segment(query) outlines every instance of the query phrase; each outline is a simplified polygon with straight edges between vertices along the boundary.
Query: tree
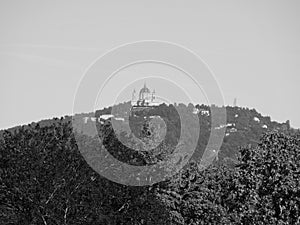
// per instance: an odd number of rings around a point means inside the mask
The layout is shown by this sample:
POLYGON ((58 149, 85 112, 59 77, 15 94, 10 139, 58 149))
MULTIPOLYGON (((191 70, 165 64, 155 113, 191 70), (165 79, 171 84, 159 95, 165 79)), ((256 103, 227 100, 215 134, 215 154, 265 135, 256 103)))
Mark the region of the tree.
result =
POLYGON ((300 151, 299 142, 297 139, 278 132, 271 132, 263 136, 260 144, 256 147, 249 147, 241 149, 239 159, 239 164, 235 172, 231 193, 230 202, 235 206, 231 205, 231 211, 237 214, 243 223, 260 224, 300 224, 300 151))

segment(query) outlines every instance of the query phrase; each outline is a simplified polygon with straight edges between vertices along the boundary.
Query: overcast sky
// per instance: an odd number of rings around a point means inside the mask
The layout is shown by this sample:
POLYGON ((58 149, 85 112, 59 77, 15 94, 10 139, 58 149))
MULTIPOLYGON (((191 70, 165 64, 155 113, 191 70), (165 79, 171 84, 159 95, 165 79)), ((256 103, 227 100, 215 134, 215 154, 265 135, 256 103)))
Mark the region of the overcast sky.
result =
MULTIPOLYGON (((269 115, 274 120, 282 122, 290 118, 292 126, 300 128, 299 104, 300 64, 300 1, 210 1, 140 1, 47 1, 9 1, 0 1, 0 101, 1 107, 0 128, 6 128, 42 119, 72 114, 74 94, 85 70, 96 58, 118 45, 141 40, 162 40, 180 44, 194 51, 207 63, 214 73, 224 95, 225 104, 232 105, 234 98, 238 98, 238 105, 256 109, 264 115, 269 115)), ((121 90, 110 88, 112 96, 121 90)), ((107 94, 107 99, 113 101, 113 97, 107 94)), ((169 92, 168 98, 177 94, 169 92)), ((150 82, 151 89, 157 85, 150 82)))

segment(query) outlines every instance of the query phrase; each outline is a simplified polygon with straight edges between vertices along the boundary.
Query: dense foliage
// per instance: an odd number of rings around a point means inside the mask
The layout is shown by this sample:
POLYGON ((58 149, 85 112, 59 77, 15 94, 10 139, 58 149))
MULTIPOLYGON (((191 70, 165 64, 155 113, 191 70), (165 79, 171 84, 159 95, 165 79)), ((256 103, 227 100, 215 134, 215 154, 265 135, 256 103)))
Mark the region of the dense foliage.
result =
MULTIPOLYGON (((197 162, 193 161, 183 170, 175 176, 168 180, 151 186, 137 187, 126 186, 112 182, 102 177, 91 169, 79 152, 70 123, 70 118, 55 119, 46 123, 34 124, 3 132, 3 137, 0 141, 0 224, 35 224, 39 225, 66 224, 130 224, 134 225, 143 224, 276 224, 300 224, 300 147, 299 138, 290 136, 276 131, 263 135, 258 145, 250 146, 244 146, 248 143, 255 143, 248 138, 257 138, 262 132, 250 135, 253 129, 260 130, 253 119, 252 111, 242 110, 237 108, 229 108, 234 112, 229 114, 228 121, 234 121, 242 132, 237 132, 231 136, 226 137, 223 150, 224 158, 205 170, 200 170, 197 162), (234 147, 228 155, 228 146, 236 146, 235 139, 243 148, 234 147), (251 116, 242 116, 241 111, 249 112, 251 116), (237 157, 227 160, 234 153, 238 153, 237 157), (235 116, 235 110, 239 112, 240 120, 235 116)), ((205 124, 209 122, 209 117, 203 117, 200 123, 205 124)), ((271 127, 268 117, 264 123, 271 127)), ((119 144, 111 139, 110 145, 119 144)), ((114 135, 107 130, 106 135, 114 135)), ((260 116, 260 121, 265 120, 260 116)), ((274 123, 274 128, 279 125, 274 123)))
POLYGON ((263 136, 258 146, 241 148, 239 158, 234 167, 229 167, 226 165, 216 165, 211 167, 204 171, 199 171, 197 167, 191 164, 190 168, 171 180, 168 186, 169 192, 174 194, 164 195, 164 199, 169 200, 170 208, 176 211, 176 215, 180 214, 185 224, 300 224, 300 150, 299 139, 295 138, 276 132, 272 132, 263 136), (172 197, 178 196, 179 201, 172 197), (178 205, 173 205, 178 202, 178 205))

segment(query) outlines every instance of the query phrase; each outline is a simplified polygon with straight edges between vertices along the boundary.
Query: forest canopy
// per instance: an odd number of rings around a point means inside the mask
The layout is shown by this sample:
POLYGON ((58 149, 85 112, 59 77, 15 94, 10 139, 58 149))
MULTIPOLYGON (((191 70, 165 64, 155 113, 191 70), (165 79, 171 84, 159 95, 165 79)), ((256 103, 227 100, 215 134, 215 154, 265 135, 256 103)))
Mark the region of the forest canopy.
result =
MULTIPOLYGON (((128 186, 112 182, 95 172, 87 163, 81 154, 75 141, 70 118, 55 119, 45 124, 39 123, 19 127, 9 131, 4 131, 0 143, 0 218, 1 224, 34 224, 41 225, 60 224, 130 224, 134 225, 143 224, 191 224, 300 224, 300 145, 299 136, 285 130, 262 132, 253 132, 256 130, 263 131, 253 119, 253 114, 258 117, 257 112, 229 108, 235 112, 229 113, 228 120, 231 124, 234 119, 238 131, 226 138, 221 150, 221 159, 204 170, 200 169, 197 161, 191 160, 187 166, 174 176, 167 180, 150 186, 128 186), (237 111, 242 119, 238 120, 237 111), (234 143, 238 138, 239 144, 234 143)), ((199 121, 204 124, 210 121, 208 117, 199 121)), ((260 116, 260 121, 268 120, 260 116)), ((200 141, 199 146, 206 143, 200 141)), ((272 126, 271 120, 267 125, 272 126)))

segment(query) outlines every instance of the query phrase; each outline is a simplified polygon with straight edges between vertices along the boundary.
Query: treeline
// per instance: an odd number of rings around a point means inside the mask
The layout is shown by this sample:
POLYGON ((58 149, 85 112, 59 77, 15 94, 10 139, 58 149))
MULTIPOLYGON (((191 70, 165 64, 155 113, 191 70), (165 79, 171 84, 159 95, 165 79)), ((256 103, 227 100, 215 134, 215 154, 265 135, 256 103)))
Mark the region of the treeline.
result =
MULTIPOLYGON (((256 111, 234 107, 228 107, 227 123, 235 123, 236 131, 227 136, 221 150, 222 158, 205 170, 200 169, 197 161, 193 160, 179 173, 165 181, 150 186, 134 187, 114 183, 95 172, 87 163, 80 152, 74 136, 70 117, 55 119, 42 124, 38 123, 3 132, 0 142, 0 224, 41 225, 68 224, 72 225, 81 224, 130 224, 134 225, 147 224, 181 224, 300 224, 300 141, 295 131, 260 115, 256 111), (262 126, 266 124, 269 128, 278 130, 262 135, 266 131, 262 126), (260 119, 260 123, 253 120, 254 116, 260 119)), ((120 150, 128 151, 118 141, 108 122, 98 130, 114 154, 120 150)), ((205 148, 205 138, 209 133, 210 115, 198 113, 201 125, 199 148, 205 148)), ((163 116, 170 119, 175 115, 171 107, 164 106, 163 116)), ((141 154, 137 165, 148 163, 149 156, 141 154)), ((83 136, 86 146, 93 146, 93 139, 83 136)), ((186 106, 187 110, 193 110, 192 106, 186 106)), ((105 114, 111 113, 110 109, 106 109, 105 114)), ((129 158, 121 159, 128 162, 129 158)), ((102 113, 98 111, 98 117, 102 113)))
MULTIPOLYGON (((219 152, 219 160, 222 161, 226 160, 237 159, 237 149, 241 146, 246 146, 249 144, 256 145, 263 134, 274 130, 290 135, 300 134, 300 130, 292 128, 289 120, 283 123, 276 122, 271 120, 271 117, 262 115, 254 109, 228 106, 221 107, 213 105, 210 107, 206 105, 196 105, 190 104, 186 105, 181 103, 174 106, 172 105, 168 106, 164 104, 160 106, 152 112, 155 115, 162 115, 165 121, 174 121, 179 116, 174 113, 174 108, 179 108, 189 114, 193 113, 194 109, 198 109, 199 124, 200 130, 196 154, 202 155, 207 145, 207 143, 211 133, 211 129, 215 129, 212 125, 212 117, 211 115, 212 107, 214 111, 222 110, 226 110, 226 116, 227 118, 224 125, 227 125, 222 128, 226 133, 223 143, 219 152), (208 114, 202 112, 208 112, 208 114)), ((125 117, 130 108, 130 102, 125 102, 112 107, 105 108, 101 110, 98 110, 94 113, 88 114, 91 116, 99 117, 103 115, 112 113, 117 116, 125 117)), ((167 140, 171 139, 171 137, 177 137, 179 136, 175 133, 182 128, 177 124, 175 128, 173 127, 169 133, 167 140)), ((193 119, 190 123, 186 123, 187 127, 191 127, 195 126, 193 119)))
POLYGON ((69 124, 61 121, 53 125, 41 128, 37 125, 28 129, 21 128, 13 133, 5 132, 0 147, 1 182, 0 187, 0 218, 1 224, 106 224, 254 224, 300 224, 300 152, 299 139, 276 132, 272 132, 263 136, 257 147, 240 148, 238 159, 232 167, 225 164, 211 166, 204 171, 200 171, 197 163, 192 161, 186 169, 170 179, 152 186, 136 187, 126 186, 109 181, 93 171, 87 164, 78 150, 69 124))

